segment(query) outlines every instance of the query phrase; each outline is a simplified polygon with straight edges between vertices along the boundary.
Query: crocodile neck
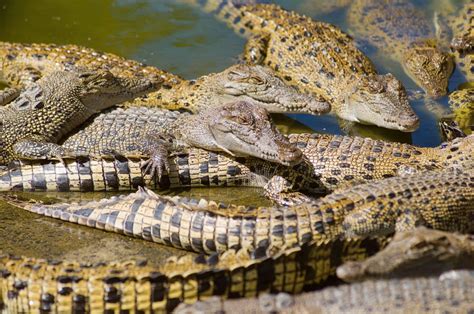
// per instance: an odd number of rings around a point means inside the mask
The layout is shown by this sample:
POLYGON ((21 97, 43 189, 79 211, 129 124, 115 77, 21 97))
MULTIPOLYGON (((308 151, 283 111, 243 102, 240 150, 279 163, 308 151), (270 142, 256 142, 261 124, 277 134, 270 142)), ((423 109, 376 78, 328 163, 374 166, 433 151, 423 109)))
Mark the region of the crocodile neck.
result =
MULTIPOLYGON (((161 106, 172 109, 173 107, 180 108, 186 108, 195 113, 206 107, 222 104, 224 99, 222 94, 218 94, 216 87, 217 83, 215 79, 219 74, 213 73, 208 75, 202 76, 194 80, 182 80, 178 83, 171 86, 166 86, 160 90, 146 97, 155 97, 161 104, 161 106)), ((232 100, 230 96, 228 100, 232 100)))

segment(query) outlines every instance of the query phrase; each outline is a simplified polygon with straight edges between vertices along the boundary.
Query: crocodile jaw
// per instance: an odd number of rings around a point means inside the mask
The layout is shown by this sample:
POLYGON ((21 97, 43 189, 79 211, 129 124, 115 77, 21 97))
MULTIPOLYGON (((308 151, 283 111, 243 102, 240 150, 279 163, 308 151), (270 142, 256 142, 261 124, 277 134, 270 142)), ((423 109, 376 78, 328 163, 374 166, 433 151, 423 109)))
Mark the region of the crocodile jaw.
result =
POLYGON ((348 91, 345 97, 343 107, 338 114, 344 119, 364 124, 373 125, 380 127, 397 130, 404 132, 412 132, 418 128, 419 124, 419 118, 410 106, 406 92, 399 81, 390 73, 385 75, 378 75, 370 80, 364 80, 354 87, 352 91, 348 91))

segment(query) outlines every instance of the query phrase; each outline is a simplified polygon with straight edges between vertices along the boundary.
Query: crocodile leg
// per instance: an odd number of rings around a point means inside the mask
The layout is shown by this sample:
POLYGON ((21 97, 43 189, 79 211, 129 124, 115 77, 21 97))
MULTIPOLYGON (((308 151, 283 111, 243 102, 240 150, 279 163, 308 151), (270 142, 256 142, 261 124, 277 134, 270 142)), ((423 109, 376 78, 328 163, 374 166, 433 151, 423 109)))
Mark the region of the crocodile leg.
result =
POLYGON ((30 139, 26 139, 18 142, 13 146, 13 150, 15 155, 21 158, 28 159, 48 159, 55 158, 59 160, 64 164, 65 164, 63 157, 70 156, 72 152, 57 144, 48 142, 38 141, 30 139))

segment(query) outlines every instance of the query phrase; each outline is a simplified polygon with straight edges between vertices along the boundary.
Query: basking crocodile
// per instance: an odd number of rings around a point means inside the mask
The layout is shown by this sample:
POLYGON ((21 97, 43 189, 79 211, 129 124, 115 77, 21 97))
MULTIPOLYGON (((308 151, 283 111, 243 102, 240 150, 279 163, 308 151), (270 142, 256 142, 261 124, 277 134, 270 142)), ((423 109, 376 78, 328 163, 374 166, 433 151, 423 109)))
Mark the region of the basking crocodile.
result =
POLYGON ((49 311, 54 313, 61 312, 105 312, 106 310, 155 312, 172 311, 180 302, 193 303, 215 295, 232 298, 257 296, 261 291, 300 293, 304 289, 323 284, 333 275, 336 267, 347 260, 360 259, 372 254, 386 244, 382 240, 364 239, 315 243, 286 250, 277 254, 268 254, 264 251, 253 255, 246 250, 235 251, 231 249, 221 256, 215 255, 208 257, 200 256, 195 261, 189 256, 171 260, 157 269, 141 263, 132 262, 87 264, 87 262, 49 261, 30 258, 21 258, 0 254, 0 309, 4 308, 7 312, 30 312, 49 311))
POLYGON ((335 26, 313 20, 297 13, 284 10, 276 5, 259 4, 255 5, 234 5, 232 0, 211 0, 205 1, 187 0, 216 15, 238 33, 251 38, 245 48, 244 58, 250 63, 266 65, 272 68, 278 76, 301 91, 311 93, 330 103, 333 111, 340 118, 351 121, 376 125, 382 127, 409 132, 418 128, 419 120, 409 104, 405 90, 400 81, 390 74, 379 75, 371 62, 362 52, 357 49, 352 39, 335 26))
POLYGON ((473 86, 457 90, 453 92, 449 95, 449 103, 450 107, 453 112, 453 120, 457 122, 464 133, 471 134, 474 129, 474 86, 473 86))
POLYGON ((338 190, 322 198, 291 207, 250 207, 219 204, 202 200, 191 200, 184 198, 172 198, 159 196, 150 191, 141 191, 130 195, 81 204, 65 204, 47 205, 18 203, 21 207, 33 212, 72 222, 121 233, 180 248, 206 253, 223 252, 231 248, 241 247, 255 249, 263 247, 279 248, 305 244, 311 241, 332 240, 341 237, 358 237, 387 235, 394 232, 411 229, 419 225, 449 231, 472 232, 474 228, 474 179, 473 162, 469 165, 451 170, 421 172, 410 176, 389 178, 338 190))
POLYGON ((99 52, 89 48, 73 45, 35 44, 25 44, 0 42, 0 79, 13 87, 22 86, 36 80, 41 76, 57 70, 73 70, 77 68, 84 68, 92 70, 101 69, 109 70, 115 75, 126 77, 141 75, 145 77, 157 77, 163 80, 163 88, 133 101, 128 106, 151 106, 166 107, 170 109, 182 108, 195 112, 210 106, 240 100, 249 101, 260 105, 272 112, 301 112, 313 114, 322 114, 330 111, 330 106, 326 103, 318 101, 315 97, 299 93, 285 84, 269 70, 259 66, 235 65, 219 73, 211 74, 189 81, 172 74, 151 66, 147 66, 132 60, 128 60, 110 53, 99 52))
POLYGON ((302 154, 300 150, 277 130, 265 108, 241 101, 206 108, 194 115, 153 108, 130 108, 126 110, 119 108, 98 116, 86 127, 70 137, 63 143, 62 148, 66 150, 69 156, 82 156, 111 154, 152 156, 145 165, 145 173, 149 167, 152 178, 155 171, 160 179, 163 169, 169 169, 168 157, 170 152, 183 152, 187 149, 194 147, 202 148, 211 151, 225 152, 233 156, 253 157, 290 166, 301 162, 302 154))
POLYGON ((470 235, 460 235, 421 227, 414 230, 395 234, 395 235, 386 248, 375 255, 363 261, 357 262, 355 261, 346 263, 337 269, 337 273, 338 277, 346 281, 360 281, 368 279, 382 278, 432 276, 453 269, 474 269, 474 236, 470 235))
POLYGON ((436 36, 434 26, 421 10, 417 9, 415 5, 407 0, 378 1, 374 0, 354 0, 350 6, 348 12, 348 20, 350 28, 361 38, 367 41, 395 60, 401 63, 406 72, 418 85, 422 87, 429 96, 439 97, 447 94, 449 79, 454 68, 454 62, 452 56, 440 50, 434 42, 436 36))
POLYGON ((448 109, 435 102, 427 102, 426 106, 441 122, 446 121, 450 121, 456 123, 460 131, 466 134, 471 134, 474 127, 474 83, 468 83, 466 84, 462 84, 459 89, 449 94, 449 101, 448 99, 449 108, 448 109))
POLYGON ((256 298, 251 298, 225 301, 218 297, 213 297, 208 300, 198 302, 192 305, 184 304, 180 305, 174 313, 178 314, 193 313, 199 314, 252 313, 324 313, 332 314, 337 313, 394 313, 398 314, 411 313, 471 313, 474 309, 474 271, 464 270, 443 273, 440 277, 430 277, 367 281, 359 283, 328 288, 314 292, 305 293, 296 296, 292 296, 286 293, 280 293, 275 295, 263 294, 256 298))
POLYGON ((459 126, 455 121, 449 120, 441 120, 438 124, 442 136, 445 140, 450 141, 454 140, 454 139, 467 136, 459 127, 459 126))
POLYGON ((472 48, 473 44, 474 14, 474 4, 470 2, 464 5, 457 16, 445 18, 446 22, 452 30, 452 37, 451 46, 454 51, 454 56, 458 67, 462 73, 466 78, 468 82, 474 82, 474 52, 472 48))
POLYGON ((56 143, 94 114, 104 109, 155 90, 161 85, 148 79, 126 78, 117 78, 108 71, 86 72, 72 72, 56 71, 32 84, 19 96, 0 111, 0 164, 5 164, 19 157, 47 158, 59 155, 61 148, 56 143))
MULTIPOLYGON (((266 195, 275 200, 286 202, 295 196, 292 192, 326 193, 337 188, 398 175, 402 172, 408 172, 433 169, 443 169, 454 164, 473 160, 474 137, 470 136, 433 148, 423 148, 404 144, 383 142, 364 138, 333 135, 305 134, 294 134, 289 136, 290 142, 296 144, 303 154, 304 162, 291 168, 252 158, 238 158, 192 148, 188 154, 180 154, 169 159, 170 171, 159 180, 154 180, 142 170, 147 157, 85 158, 72 159, 64 158, 65 163, 50 161, 19 161, 14 163, 7 169, 0 172, 0 191, 16 190, 39 191, 129 191, 145 185, 151 188, 162 188, 200 186, 248 186, 265 187, 266 195)), ((155 119, 150 117, 150 121, 159 121, 159 116, 155 119)), ((104 143, 108 140, 105 133, 104 143)))

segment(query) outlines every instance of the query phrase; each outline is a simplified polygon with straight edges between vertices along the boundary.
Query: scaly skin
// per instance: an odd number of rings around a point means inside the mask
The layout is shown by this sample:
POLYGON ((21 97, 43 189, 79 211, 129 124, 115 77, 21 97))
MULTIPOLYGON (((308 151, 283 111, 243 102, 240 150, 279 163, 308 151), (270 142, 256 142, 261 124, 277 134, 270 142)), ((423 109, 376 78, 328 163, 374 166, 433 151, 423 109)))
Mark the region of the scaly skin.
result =
POLYGON ((205 1, 187 0, 215 14, 238 33, 251 38, 246 46, 244 57, 249 62, 270 66, 278 76, 301 91, 311 93, 330 103, 334 113, 342 119, 410 132, 418 127, 419 121, 408 102, 405 89, 397 79, 390 74, 378 75, 373 65, 367 57, 355 47, 353 40, 335 26, 313 20, 293 12, 286 11, 276 5, 233 5, 231 0, 211 0, 205 1))
POLYGON ((454 54, 457 66, 465 77, 468 82, 474 82, 474 52, 472 49, 472 41, 473 39, 472 34, 474 27, 474 4, 470 3, 466 3, 456 17, 447 19, 447 23, 451 26, 453 35, 452 47, 454 50, 454 54), (469 32, 472 35, 468 35, 469 32))
POLYGON ((431 101, 426 103, 427 108, 439 119, 443 136, 448 140, 461 136, 465 136, 471 134, 474 127, 474 83, 468 83, 466 84, 462 84, 459 89, 449 94, 448 102, 449 104, 449 110, 436 102, 431 101))
POLYGON ((35 83, 30 84, 19 96, 0 111, 0 164, 6 164, 17 158, 50 158, 61 154, 61 149, 56 143, 94 114, 104 109, 152 91, 156 89, 161 85, 148 79, 126 78, 117 78, 108 71, 88 72, 67 72, 59 71, 54 72, 35 83))
POLYGON ((297 247, 273 254, 262 251, 256 254, 250 254, 245 250, 236 251, 230 250, 219 256, 215 255, 208 258, 202 256, 194 261, 188 256, 170 261, 158 268, 154 268, 133 262, 90 264, 78 262, 68 262, 50 261, 28 258, 17 258, 0 254, 0 311, 2 307, 9 312, 34 312, 42 310, 54 313, 94 311, 102 313, 107 309, 115 311, 123 310, 151 312, 171 311, 181 302, 192 303, 217 295, 227 298, 254 297, 263 291, 274 292, 301 293, 304 289, 323 284, 333 275, 336 267, 347 260, 362 259, 372 254, 386 244, 383 240, 365 239, 314 243, 301 247, 297 247))
POLYGON ((421 227, 414 230, 398 233, 393 238, 385 249, 379 252, 375 255, 363 261, 357 262, 349 262, 337 268, 337 273, 338 277, 346 281, 359 281, 377 278, 410 277, 433 276, 452 269, 474 269, 474 236, 468 235, 460 235, 421 227))
POLYGON ((451 93, 449 96, 449 103, 450 107, 453 112, 453 119, 457 122, 459 126, 465 134, 471 134, 474 127, 474 86, 463 89, 460 89, 451 93))
POLYGON ((159 196, 148 190, 125 196, 80 204, 64 204, 46 205, 17 203, 22 207, 32 212, 101 229, 117 232, 180 248, 204 253, 223 252, 231 248, 267 248, 278 249, 304 245, 311 241, 333 240, 343 237, 385 236, 397 231, 409 230, 421 225, 447 231, 472 232, 474 228, 474 172, 472 166, 453 170, 421 172, 410 176, 389 178, 338 190, 328 196, 306 203, 290 207, 250 207, 219 204, 202 200, 189 200, 185 198, 172 198, 159 196))
POLYGON ((161 197, 149 191, 140 191, 134 194, 80 205, 35 205, 16 200, 12 202, 33 212, 99 228, 142 237, 146 239, 200 252, 225 252, 221 257, 214 255, 207 259, 199 258, 203 264, 196 264, 185 258, 157 270, 131 265, 102 264, 94 266, 81 266, 76 263, 38 261, 33 259, 0 258, 0 299, 9 310, 28 311, 39 309, 68 312, 72 309, 100 310, 107 309, 172 309, 181 301, 189 303, 215 295, 230 297, 254 296, 263 291, 296 293, 323 282, 334 273, 336 267, 345 261, 364 258, 383 247, 388 238, 355 240, 347 238, 340 243, 342 235, 357 233, 356 229, 370 223, 391 225, 381 233, 401 229, 414 228, 418 221, 405 219, 413 215, 420 215, 430 227, 468 232, 474 230, 473 217, 474 212, 473 173, 472 168, 462 173, 454 171, 420 173, 406 178, 389 178, 373 184, 360 185, 358 189, 342 191, 311 203, 295 207, 259 208, 239 207, 177 197, 161 197), (347 219, 368 207, 374 208, 373 214, 348 228, 347 219), (391 212, 393 204, 399 204, 399 213, 391 212), (396 216, 397 222, 386 219, 385 214, 396 216), (245 248, 236 253, 230 248, 245 248), (384 202, 388 208, 379 208, 384 202), (253 254, 246 253, 255 250, 253 254))
POLYGON ((210 151, 225 152, 235 156, 253 157, 290 166, 301 162, 302 154, 300 150, 284 136, 278 132, 267 111, 259 106, 242 101, 206 108, 193 115, 168 111, 163 109, 144 108, 116 109, 98 116, 83 129, 66 140, 62 146, 68 152, 68 156, 101 155, 107 154, 120 155, 150 155, 151 159, 147 163, 147 168, 152 168, 152 176, 155 171, 160 179, 163 169, 169 169, 168 157, 171 152, 182 153, 193 147, 202 148, 210 151))
POLYGON ((314 114, 322 114, 330 111, 330 107, 327 103, 319 101, 313 97, 299 93, 285 84, 269 70, 258 66, 235 65, 219 73, 211 74, 189 81, 155 67, 149 66, 108 53, 99 52, 89 48, 73 45, 35 44, 25 44, 0 42, 0 79, 13 86, 22 86, 36 80, 40 77, 53 71, 62 70, 71 70, 84 68, 89 70, 106 69, 118 76, 127 77, 140 75, 146 77, 157 77, 164 81, 162 89, 127 104, 127 106, 141 106, 164 107, 171 109, 181 108, 195 112, 216 105, 238 100, 249 101, 260 105, 272 112, 300 112, 314 114))
POLYGON ((395 60, 401 63, 408 75, 430 96, 439 97, 447 94, 448 82, 454 67, 454 59, 447 53, 443 52, 432 42, 435 38, 434 28, 424 13, 408 1, 397 1, 357 0, 349 6, 348 17, 349 24, 359 38, 367 41, 395 60))
POLYGON ((285 293, 275 295, 263 294, 259 298, 223 301, 220 297, 214 297, 208 300, 191 305, 182 305, 177 308, 176 314, 194 313, 198 314, 251 313, 325 313, 331 314, 340 313, 394 313, 398 314, 411 313, 471 313, 474 309, 474 271, 462 270, 458 271, 447 272, 439 277, 397 279, 373 281, 367 281, 360 283, 327 288, 319 291, 301 294, 294 297, 285 293))
MULTIPOLYGON (((337 188, 394 176, 408 172, 442 168, 473 160, 474 136, 469 136, 435 148, 423 148, 404 144, 383 142, 364 138, 333 135, 303 134, 289 135, 290 142, 295 144, 303 153, 305 162, 290 168, 251 158, 234 158, 221 154, 194 149, 188 153, 169 158, 170 170, 160 181, 151 179, 149 175, 145 175, 142 168, 147 157, 140 158, 129 156, 129 158, 96 158, 64 159, 65 163, 50 161, 18 161, 5 170, 0 172, 0 191, 16 190, 37 191, 129 191, 145 185, 151 188, 162 188, 208 186, 250 186, 265 187, 267 196, 278 201, 286 197, 285 193, 297 191, 315 193, 326 193, 337 188)), ((159 117, 149 117, 149 122, 158 121, 159 117)), ((294 198, 291 193, 286 200, 294 198)))

